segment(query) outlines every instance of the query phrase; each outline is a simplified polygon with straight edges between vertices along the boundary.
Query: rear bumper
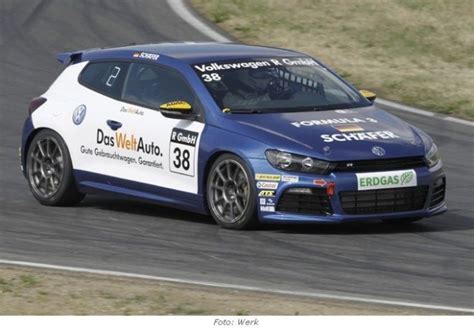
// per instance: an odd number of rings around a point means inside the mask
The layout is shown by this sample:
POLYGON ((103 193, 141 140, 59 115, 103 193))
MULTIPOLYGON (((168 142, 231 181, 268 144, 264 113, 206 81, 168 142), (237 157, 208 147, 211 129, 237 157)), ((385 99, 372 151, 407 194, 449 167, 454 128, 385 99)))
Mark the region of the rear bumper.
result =
MULTIPOLYGON (((278 187, 273 196, 265 199, 259 196, 257 201, 259 218, 262 223, 308 223, 312 222, 317 223, 334 223, 364 221, 384 220, 408 218, 420 218, 429 217, 443 213, 447 211, 445 199, 437 200, 435 205, 430 203, 436 194, 435 188, 442 180, 446 181, 441 162, 436 166, 430 169, 426 167, 414 168, 417 178, 417 187, 423 186, 426 187, 426 196, 416 209, 406 211, 386 212, 370 212, 366 214, 359 212, 356 214, 349 214, 344 207, 341 201, 340 192, 352 192, 357 191, 357 178, 354 172, 335 173, 325 176, 311 176, 294 173, 281 172, 268 165, 265 160, 255 160, 253 166, 256 172, 256 179, 258 185, 258 174, 263 173, 276 175, 282 177, 278 183, 278 187), (327 197, 330 204, 330 211, 323 214, 305 214, 304 211, 294 212, 281 211, 280 204, 284 192, 291 188, 316 188, 315 180, 335 184, 335 189, 334 193, 331 197, 327 197), (294 177, 292 182, 283 181, 283 175, 298 176, 297 183, 294 177), (266 204, 262 208, 262 203, 266 204)), ((326 186, 317 188, 324 190, 326 186)))

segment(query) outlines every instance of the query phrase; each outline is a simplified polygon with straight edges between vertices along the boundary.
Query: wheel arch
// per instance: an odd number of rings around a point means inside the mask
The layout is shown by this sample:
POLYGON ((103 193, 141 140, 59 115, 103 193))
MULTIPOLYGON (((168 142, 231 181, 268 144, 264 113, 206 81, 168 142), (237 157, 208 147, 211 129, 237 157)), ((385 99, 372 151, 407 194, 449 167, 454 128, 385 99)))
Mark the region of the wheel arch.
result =
MULTIPOLYGON (((25 139, 24 142, 22 149, 21 159, 21 163, 23 170, 24 175, 26 175, 26 166, 27 152, 33 140, 40 132, 45 130, 49 130, 57 134, 64 141, 65 141, 63 137, 60 133, 53 129, 48 127, 39 127, 32 130, 31 130, 25 139)), ((69 149, 66 142, 65 143, 69 153, 69 149)), ((72 163, 72 158, 71 161, 72 163)))
POLYGON ((210 172, 212 166, 219 157, 224 154, 232 154, 236 156, 240 157, 239 155, 234 152, 229 151, 225 150, 218 150, 209 156, 206 162, 203 173, 202 178, 202 192, 204 204, 206 208, 206 210, 209 214, 209 211, 207 203, 207 188, 209 172, 210 172))
POLYGON ((243 155, 238 153, 234 151, 226 150, 222 150, 217 150, 210 155, 207 160, 203 171, 202 178, 202 193, 204 204, 208 213, 209 211, 207 204, 207 186, 208 176, 212 166, 219 157, 224 154, 230 154, 235 156, 241 159, 245 163, 246 163, 252 175, 254 171, 249 161, 243 155))
POLYGON ((23 170, 23 174, 26 176, 27 175, 26 170, 27 172, 26 165, 27 153, 31 144, 31 143, 36 135, 41 131, 45 129, 46 128, 42 127, 40 128, 34 128, 28 135, 25 139, 24 142, 22 149, 23 149, 21 155, 21 165, 23 170))
MULTIPOLYGON (((23 172, 27 180, 33 195, 41 204, 51 206, 66 206, 78 204, 84 198, 85 194, 79 191, 76 183, 68 147, 62 135, 55 130, 49 127, 40 127, 34 128, 30 129, 27 134, 23 135, 23 139, 22 146, 24 149, 22 156, 24 164, 23 172), (52 190, 48 191, 49 187, 45 191, 40 190, 37 180, 33 178, 34 172, 30 175, 29 170, 31 164, 29 160, 30 149, 36 150, 36 146, 32 142, 39 141, 44 141, 43 138, 49 139, 53 138, 57 148, 59 148, 61 152, 59 156, 54 156, 55 158, 60 157, 61 159, 55 166, 61 161, 61 172, 56 175, 56 179, 52 179, 53 175, 46 176, 46 187, 49 186, 48 180, 53 181, 52 190)), ((52 157, 47 146, 46 154, 41 150, 43 160, 45 157, 51 161, 52 157)), ((42 174, 44 180, 46 174, 42 174)), ((59 173, 54 170, 53 172, 59 173)))
MULTIPOLYGON (((252 229, 257 228, 260 224, 260 220, 257 211, 257 194, 255 182, 255 172, 250 159, 237 152, 222 149, 215 152, 208 158, 204 172, 205 174, 203 189, 203 199, 206 210, 220 226, 230 229, 252 229), (244 175, 247 177, 246 193, 245 201, 241 201, 241 209, 239 214, 234 216, 235 211, 231 211, 231 218, 235 220, 229 222, 224 207, 224 211, 218 211, 210 195, 208 195, 208 185, 212 169, 216 166, 217 160, 224 162, 228 161, 229 158, 240 167, 242 171, 248 172, 244 175), (242 204, 244 207, 242 210, 242 204)), ((224 204, 229 204, 232 210, 236 202, 228 201, 224 204)), ((236 189, 233 194, 238 194, 236 189)), ((233 173, 229 169, 228 174, 233 173)), ((240 186, 240 184, 233 186, 235 187, 240 186)), ((233 180, 229 176, 228 180, 233 180)), ((239 198, 235 195, 234 199, 239 198)))

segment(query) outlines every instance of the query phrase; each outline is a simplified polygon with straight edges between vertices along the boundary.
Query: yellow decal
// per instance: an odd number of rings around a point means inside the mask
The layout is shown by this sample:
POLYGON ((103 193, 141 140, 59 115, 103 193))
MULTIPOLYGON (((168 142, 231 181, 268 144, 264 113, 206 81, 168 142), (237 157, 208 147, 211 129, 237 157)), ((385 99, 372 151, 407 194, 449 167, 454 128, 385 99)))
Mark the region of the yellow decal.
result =
POLYGON ((258 196, 261 197, 274 197, 275 195, 275 191, 273 190, 263 190, 259 192, 258 196))
POLYGON ((255 177, 256 180, 271 181, 280 181, 281 177, 280 175, 270 174, 256 174, 255 177))
POLYGON ((176 100, 178 101, 173 101, 160 105, 160 109, 167 110, 189 111, 193 108, 192 107, 188 102, 184 101, 176 100))
POLYGON ((375 100, 376 96, 376 94, 367 90, 360 90, 359 92, 366 98, 371 101, 375 100))

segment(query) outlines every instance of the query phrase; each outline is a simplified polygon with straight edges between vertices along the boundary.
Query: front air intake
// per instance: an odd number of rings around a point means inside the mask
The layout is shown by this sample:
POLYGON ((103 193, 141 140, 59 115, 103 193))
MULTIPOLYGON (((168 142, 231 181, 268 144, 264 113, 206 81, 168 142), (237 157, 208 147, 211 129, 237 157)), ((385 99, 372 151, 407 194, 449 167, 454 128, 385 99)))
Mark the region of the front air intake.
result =
POLYGON ((375 190, 357 191, 344 191, 339 193, 341 204, 343 209, 346 214, 357 215, 403 212, 419 210, 424 208, 429 188, 429 186, 420 186, 414 187, 375 190))
POLYGON ((433 187, 430 203, 430 208, 434 207, 440 204, 444 201, 445 198, 446 182, 445 178, 441 178, 436 181, 433 187))
POLYGON ((290 188, 284 191, 277 204, 277 211, 290 213, 314 215, 329 215, 333 213, 329 197, 327 196, 326 189, 316 188, 290 188))

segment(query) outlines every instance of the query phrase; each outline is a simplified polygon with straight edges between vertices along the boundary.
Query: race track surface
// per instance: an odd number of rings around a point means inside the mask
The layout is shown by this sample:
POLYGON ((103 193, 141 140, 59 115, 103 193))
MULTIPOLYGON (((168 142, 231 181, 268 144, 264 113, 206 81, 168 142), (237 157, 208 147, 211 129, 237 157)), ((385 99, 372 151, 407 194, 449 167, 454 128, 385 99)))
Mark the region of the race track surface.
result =
POLYGON ((413 225, 397 226, 378 223, 329 226, 272 226, 259 231, 241 232, 220 229, 210 218, 149 204, 95 197, 89 197, 76 208, 56 208, 40 206, 31 195, 19 169, 18 150, 22 123, 26 116, 30 99, 39 95, 50 85, 62 68, 55 58, 56 52, 96 47, 177 40, 198 41, 208 39, 181 20, 169 9, 165 1, 148 1, 0 0, 0 106, 0 159, 1 163, 0 192, 0 258, 139 273, 151 275, 220 282, 308 292, 328 292, 470 308, 474 308, 474 235, 474 169, 474 156, 472 127, 400 112, 396 114, 430 133, 440 147, 448 180, 448 213, 413 225))

